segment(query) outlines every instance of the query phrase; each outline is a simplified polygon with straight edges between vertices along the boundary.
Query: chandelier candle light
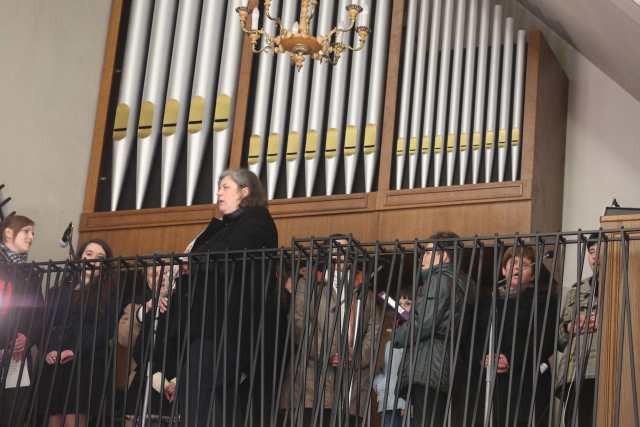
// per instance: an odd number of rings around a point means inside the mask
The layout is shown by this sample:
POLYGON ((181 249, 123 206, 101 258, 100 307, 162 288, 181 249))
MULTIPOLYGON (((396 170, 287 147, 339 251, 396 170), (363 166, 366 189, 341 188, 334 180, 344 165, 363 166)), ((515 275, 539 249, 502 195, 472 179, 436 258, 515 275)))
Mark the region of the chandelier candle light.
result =
MULTIPOLYGON (((346 6, 348 18, 347 25, 343 28, 338 25, 325 35, 311 36, 311 21, 315 16, 318 6, 318 0, 301 0, 299 21, 295 23, 291 29, 284 28, 281 19, 272 17, 270 13, 271 0, 264 0, 264 17, 276 23, 276 35, 270 34, 262 28, 257 27, 260 17, 259 7, 255 6, 251 13, 251 28, 247 27, 247 20, 250 13, 250 8, 244 6, 236 8, 241 23, 242 31, 249 35, 253 53, 270 52, 275 54, 288 52, 297 70, 301 69, 307 55, 316 60, 337 64, 343 51, 347 50, 356 51, 362 50, 370 31, 369 27, 362 25, 357 25, 358 16, 362 13, 364 18, 368 11, 358 4, 350 4, 346 6), (343 41, 343 34, 351 32, 354 28, 358 36, 358 46, 351 46, 343 41), (261 48, 257 43, 263 39, 261 48)), ((369 22, 363 18, 362 23, 369 22)))

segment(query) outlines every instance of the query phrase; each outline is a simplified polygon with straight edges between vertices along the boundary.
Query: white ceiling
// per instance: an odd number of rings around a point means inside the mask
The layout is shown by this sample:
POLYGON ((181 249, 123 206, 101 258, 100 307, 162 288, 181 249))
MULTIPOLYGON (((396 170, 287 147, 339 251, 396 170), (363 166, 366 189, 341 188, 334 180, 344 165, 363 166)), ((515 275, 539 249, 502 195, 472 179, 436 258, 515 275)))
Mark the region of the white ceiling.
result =
POLYGON ((634 97, 640 101, 640 6, 633 0, 517 0, 526 8, 551 28, 634 97))

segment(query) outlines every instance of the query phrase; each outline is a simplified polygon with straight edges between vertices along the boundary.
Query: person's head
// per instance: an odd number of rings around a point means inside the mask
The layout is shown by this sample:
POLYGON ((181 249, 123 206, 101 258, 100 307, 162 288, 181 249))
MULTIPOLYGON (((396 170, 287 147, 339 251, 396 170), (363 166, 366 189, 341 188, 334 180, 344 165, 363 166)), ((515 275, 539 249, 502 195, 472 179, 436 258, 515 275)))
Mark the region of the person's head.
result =
POLYGON ((23 254, 28 253, 31 248, 35 236, 35 232, 34 228, 35 224, 33 220, 25 216, 13 214, 7 217, 0 226, 2 242, 8 249, 16 253, 23 254))
POLYGON ((458 239, 459 237, 456 233, 448 231, 442 231, 432 234, 429 239, 435 241, 437 246, 435 248, 433 243, 428 243, 425 245, 426 249, 422 259, 421 270, 427 270, 431 267, 439 266, 441 263, 444 264, 451 262, 453 259, 453 253, 456 242, 452 239, 458 239))
POLYGON ((519 286, 526 286, 533 282, 534 276, 536 256, 534 248, 530 246, 519 246, 514 251, 513 247, 508 248, 503 255, 501 264, 502 274, 507 280, 509 287, 516 288, 519 286))
POLYGON ((598 242, 601 241, 598 233, 593 233, 588 237, 587 246, 587 260, 590 267, 594 272, 598 261, 598 255, 599 247, 598 242))
POLYGON ((247 169, 226 169, 220 176, 218 182, 217 199, 218 209, 224 216, 233 213, 241 207, 265 207, 267 204, 267 197, 261 182, 255 174, 247 169))
POLYGON ((90 272, 86 272, 84 276, 85 283, 88 283, 91 279, 99 276, 101 269, 101 261, 113 257, 113 253, 111 248, 105 241, 98 239, 92 239, 83 243, 78 249, 76 253, 76 259, 79 261, 84 261, 93 260, 92 265, 95 269, 90 272))

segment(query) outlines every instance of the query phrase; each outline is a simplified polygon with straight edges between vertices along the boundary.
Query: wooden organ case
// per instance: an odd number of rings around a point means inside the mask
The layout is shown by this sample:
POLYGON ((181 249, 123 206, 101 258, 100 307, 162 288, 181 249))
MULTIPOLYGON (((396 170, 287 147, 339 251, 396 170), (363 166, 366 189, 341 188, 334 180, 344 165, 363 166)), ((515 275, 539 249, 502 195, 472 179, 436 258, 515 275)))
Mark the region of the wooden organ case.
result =
MULTIPOLYGON (((247 1, 189 0, 160 2, 113 0, 80 233, 82 240, 99 237, 109 241, 118 255, 146 254, 155 251, 181 251, 215 214, 215 179, 225 167, 248 167, 258 172, 270 196, 269 208, 278 225, 280 245, 288 245, 292 238, 346 232, 363 241, 423 238, 438 230, 451 230, 463 235, 561 230, 568 79, 539 31, 514 30, 514 19, 502 17, 502 8, 489 0, 370 0, 369 25, 372 32, 363 51, 343 56, 337 66, 307 62, 297 73, 287 55, 253 54, 233 9, 247 1)), ((343 3, 321 0, 317 26, 334 25, 343 3)), ((275 1, 284 20, 295 19, 297 1, 275 1)))

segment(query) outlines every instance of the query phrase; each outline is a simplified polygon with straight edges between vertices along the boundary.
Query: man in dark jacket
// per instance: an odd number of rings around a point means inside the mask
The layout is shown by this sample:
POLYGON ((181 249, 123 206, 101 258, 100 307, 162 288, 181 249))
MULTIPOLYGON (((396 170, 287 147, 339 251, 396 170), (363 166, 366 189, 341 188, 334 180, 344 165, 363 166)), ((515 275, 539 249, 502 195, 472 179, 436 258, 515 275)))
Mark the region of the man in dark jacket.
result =
POLYGON ((434 243, 427 244, 427 249, 422 259, 420 285, 415 292, 413 307, 410 320, 397 328, 393 343, 395 348, 404 348, 406 354, 400 373, 400 391, 406 393, 413 406, 416 427, 432 425, 437 426, 446 425, 446 412, 449 387, 454 375, 453 360, 449 350, 458 340, 460 332, 460 322, 467 281, 454 266, 453 251, 457 234, 449 232, 441 232, 430 236, 434 243))

